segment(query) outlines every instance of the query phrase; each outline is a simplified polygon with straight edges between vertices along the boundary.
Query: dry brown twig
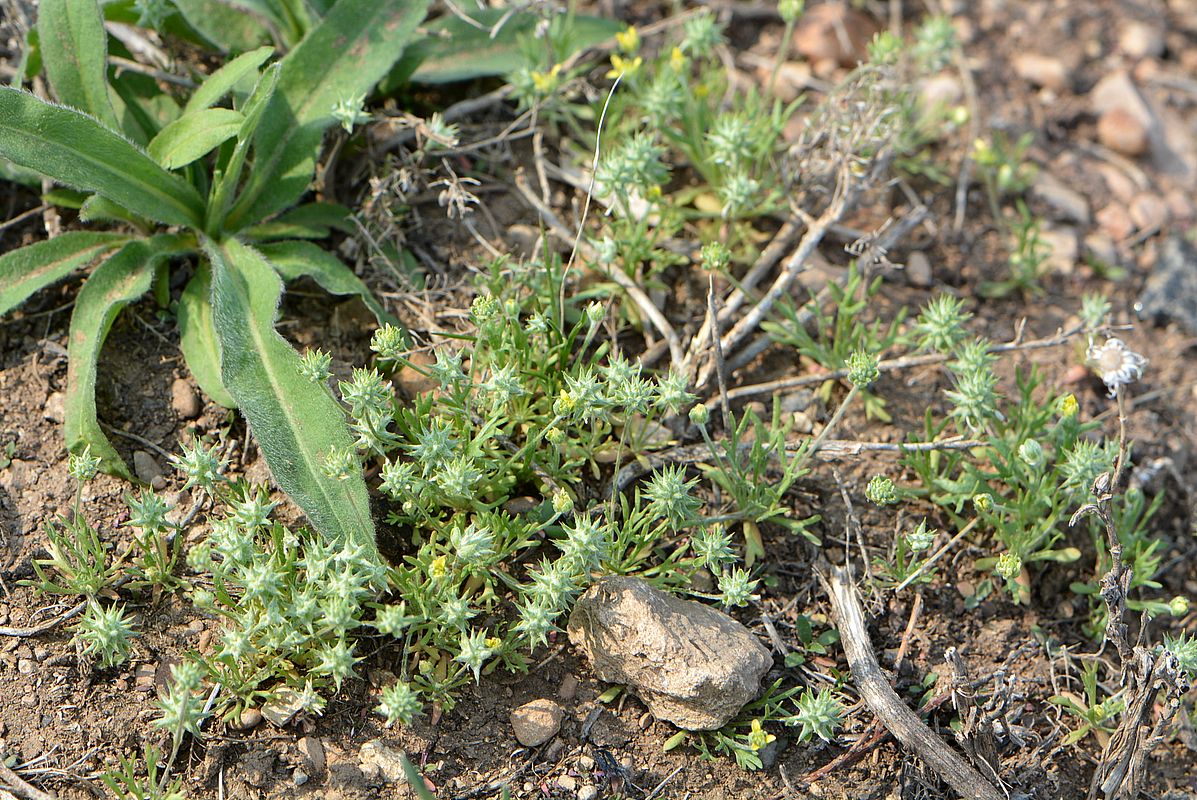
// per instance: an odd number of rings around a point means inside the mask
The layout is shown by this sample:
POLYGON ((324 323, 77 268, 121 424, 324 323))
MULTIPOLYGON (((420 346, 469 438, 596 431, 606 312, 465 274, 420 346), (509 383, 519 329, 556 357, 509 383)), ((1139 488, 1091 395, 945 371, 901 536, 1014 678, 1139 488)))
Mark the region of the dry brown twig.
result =
POLYGON ((860 602, 848 572, 840 568, 833 568, 826 573, 820 572, 819 576, 831 599, 832 611, 858 692, 870 709, 896 738, 936 772, 943 781, 962 797, 972 800, 1007 800, 1006 794, 991 783, 977 769, 930 730, 909 707, 902 702, 881 670, 869 639, 860 602))

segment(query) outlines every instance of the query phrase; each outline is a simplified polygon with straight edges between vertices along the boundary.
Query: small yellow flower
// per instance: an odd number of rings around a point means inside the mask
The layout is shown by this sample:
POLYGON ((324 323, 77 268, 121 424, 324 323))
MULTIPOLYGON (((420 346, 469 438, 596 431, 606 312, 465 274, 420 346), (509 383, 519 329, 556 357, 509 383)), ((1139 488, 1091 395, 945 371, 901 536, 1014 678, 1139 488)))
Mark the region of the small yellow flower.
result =
POLYGON ((671 51, 669 63, 671 68, 676 72, 680 72, 686 67, 686 58, 680 47, 675 46, 671 51))
POLYGON ((430 565, 429 574, 432 579, 437 580, 444 578, 448 574, 447 561, 447 556, 441 555, 434 559, 430 565))
POLYGON ((753 719, 751 725, 751 730, 748 736, 748 745, 755 751, 761 749, 770 743, 776 740, 776 736, 765 732, 759 719, 753 719))
POLYGON ((555 64, 547 73, 543 72, 535 71, 531 73, 531 77, 534 87, 538 93, 547 95, 552 93, 557 87, 562 64, 555 64))
POLYGON ((1077 399, 1073 394, 1069 393, 1060 398, 1058 402, 1058 410, 1061 416, 1066 418, 1075 417, 1079 411, 1079 407, 1077 399))
POLYGON ((642 65, 643 61, 642 57, 638 56, 632 59, 626 59, 622 56, 618 54, 612 54, 611 59, 612 69, 607 72, 606 79, 615 79, 622 75, 630 77, 636 73, 642 65))
POLYGON ((502 644, 502 641, 500 637, 490 637, 484 640, 484 644, 489 650, 498 650, 502 644))
POLYGON ((640 41, 638 32, 635 26, 629 26, 626 30, 616 33, 615 38, 620 49, 625 53, 631 54, 635 53, 638 49, 640 41))

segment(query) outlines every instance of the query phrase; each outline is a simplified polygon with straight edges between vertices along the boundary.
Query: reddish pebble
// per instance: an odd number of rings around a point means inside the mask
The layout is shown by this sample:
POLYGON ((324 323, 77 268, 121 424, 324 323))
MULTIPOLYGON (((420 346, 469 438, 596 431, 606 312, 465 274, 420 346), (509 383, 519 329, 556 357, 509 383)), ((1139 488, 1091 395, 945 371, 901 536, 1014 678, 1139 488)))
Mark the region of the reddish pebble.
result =
POLYGON ((1114 107, 1102 114, 1098 121, 1097 130, 1099 141, 1106 147, 1118 153, 1131 157, 1138 157, 1147 151, 1149 141, 1146 128, 1140 120, 1122 107, 1114 107))

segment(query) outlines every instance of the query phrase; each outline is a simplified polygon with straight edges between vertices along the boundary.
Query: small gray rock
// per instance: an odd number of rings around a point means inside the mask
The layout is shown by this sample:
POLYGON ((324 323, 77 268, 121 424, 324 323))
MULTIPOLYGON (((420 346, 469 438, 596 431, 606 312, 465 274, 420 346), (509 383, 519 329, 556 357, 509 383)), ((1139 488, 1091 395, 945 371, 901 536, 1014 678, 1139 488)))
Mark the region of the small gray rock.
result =
POLYGON ((145 451, 139 450, 134 452, 133 457, 134 472, 138 479, 156 489, 162 489, 165 485, 164 471, 151 454, 145 451))
POLYGON ((402 764, 403 751, 391 747, 385 744, 379 739, 374 739, 363 744, 359 752, 359 763, 364 772, 369 767, 375 767, 387 782, 394 783, 406 783, 406 777, 402 764))
POLYGON ((1197 335, 1197 248, 1180 235, 1173 235, 1164 242, 1160 255, 1135 306, 1135 310, 1142 319, 1176 321, 1189 335, 1197 335))
POLYGON ((178 378, 171 385, 171 406, 181 419, 188 420, 197 418, 202 410, 202 404, 196 392, 185 378, 178 378))
POLYGON ((522 746, 533 747, 539 746, 555 736, 560 729, 564 714, 562 708, 556 703, 547 699, 537 699, 514 709, 509 717, 516 738, 522 746))
POLYGON ((237 720, 229 723, 229 727, 234 730, 243 731, 251 730, 262 722, 263 718, 262 712, 256 708, 247 708, 242 712, 237 720))
POLYGON ((913 251, 906 258, 905 273, 910 284, 921 289, 931 286, 933 279, 933 272, 930 260, 923 251, 913 251))
POLYGON ((321 738, 306 736, 299 739, 297 744, 305 765, 312 774, 318 774, 324 771, 326 764, 325 750, 321 738))
POLYGON ((655 716, 688 730, 707 730, 721 727, 760 693, 760 681, 772 665, 770 653, 747 628, 713 607, 671 596, 634 577, 608 577, 590 588, 578 601, 569 619, 568 631, 571 642, 585 653, 600 680, 628 685, 643 699, 655 716))
POLYGON ((1030 190, 1031 196, 1047 205, 1058 219, 1086 226, 1090 225, 1091 213, 1087 198, 1048 171, 1040 172, 1030 190))
POLYGON ((65 417, 65 398, 62 392, 54 392, 48 396, 43 407, 43 414, 44 418, 56 423, 62 423, 65 417))

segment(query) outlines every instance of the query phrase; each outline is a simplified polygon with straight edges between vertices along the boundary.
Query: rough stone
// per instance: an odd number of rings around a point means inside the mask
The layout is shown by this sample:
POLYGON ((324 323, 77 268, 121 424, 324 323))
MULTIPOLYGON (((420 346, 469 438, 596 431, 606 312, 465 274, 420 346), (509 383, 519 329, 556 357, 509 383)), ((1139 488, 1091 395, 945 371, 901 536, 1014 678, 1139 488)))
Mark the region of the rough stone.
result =
POLYGON ((1061 91, 1066 90, 1069 86, 1069 70, 1060 59, 1035 53, 1020 53, 1013 59, 1013 66, 1016 74, 1023 79, 1038 87, 1061 91))
POLYGON ((713 607, 671 596, 638 578, 609 577, 592 586, 578 601, 569 619, 568 631, 571 642, 586 655, 600 680, 629 685, 645 702, 654 715, 689 731, 719 728, 760 693, 760 681, 773 663, 769 652, 746 627, 713 607))
POLYGON ((1087 199, 1077 191, 1067 185, 1050 172, 1041 171, 1031 188, 1031 195, 1048 206, 1054 212, 1054 216, 1062 221, 1072 222, 1082 225, 1088 225, 1092 217, 1087 199))
POLYGON ((522 745, 528 747, 536 747, 546 742, 559 732, 564 716, 562 708, 554 701, 542 698, 527 703, 513 710, 509 716, 510 722, 517 740, 522 745))
POLYGON ((1134 306, 1140 318, 1156 321, 1175 321, 1190 335, 1197 335, 1197 247, 1180 235, 1172 235, 1164 242, 1161 252, 1147 280, 1145 288, 1134 306))
POLYGON ((202 411, 202 404, 196 392, 185 378, 177 378, 171 385, 171 407, 181 419, 188 420, 197 418, 202 411))
POLYGON ((853 67, 867 56, 867 46, 879 29, 877 25, 869 16, 837 3, 829 3, 808 8, 796 25, 793 36, 794 50, 815 65, 818 73, 818 65, 829 64, 842 67, 853 67))
POLYGON ((260 710, 256 708, 247 708, 241 714, 238 719, 228 726, 234 730, 243 731, 249 730, 260 724, 263 720, 263 716, 260 710))
POLYGON ((54 392, 47 397, 43 407, 43 414, 44 418, 56 423, 62 423, 65 417, 65 396, 60 392, 54 392))
POLYGON ((1131 157, 1138 157, 1147 152, 1150 143, 1147 128, 1140 119, 1119 105, 1109 109, 1100 116, 1097 125, 1098 138, 1102 145, 1118 153, 1131 157))
POLYGON ((593 785, 588 784, 584 785, 578 790, 577 795, 578 800, 595 800, 598 796, 598 789, 593 785))
POLYGON ((134 472, 138 479, 156 489, 165 488, 165 480, 163 471, 161 467, 151 454, 145 451, 139 450, 134 452, 133 457, 134 472))
POLYGON ((576 696, 579 684, 578 680, 571 672, 562 679, 557 692, 558 698, 567 702, 572 701, 576 696))
POLYGON ((324 771, 326 764, 326 759, 323 741, 317 737, 304 736, 300 738, 297 744, 299 750, 304 760, 304 765, 311 774, 318 774, 324 771))
POLYGON ((913 251, 907 256, 905 267, 905 274, 909 283, 913 286, 921 288, 927 288, 932 284, 933 272, 930 260, 923 251, 913 251))
POLYGON ((1129 215, 1137 230, 1142 231, 1152 231, 1161 229, 1168 223, 1168 206, 1164 199, 1154 192, 1142 192, 1133 198, 1128 209, 1129 215))
POLYGON ((1116 242, 1124 241, 1134 231, 1134 224, 1125 207, 1117 203, 1112 203, 1097 212, 1095 219, 1100 228, 1116 242))
POLYGON ((1071 274, 1074 270, 1080 255, 1078 236, 1076 230, 1070 227, 1042 230, 1040 236, 1041 242, 1049 247, 1050 251, 1045 260, 1045 265, 1054 272, 1061 274, 1071 274))
POLYGON ((1125 54, 1133 58, 1157 58, 1163 54, 1165 49, 1165 41, 1163 32, 1159 27, 1140 21, 1131 21, 1125 24, 1119 36, 1118 47, 1125 54))
POLYGON ((359 752, 359 762, 364 772, 369 767, 375 767, 387 782, 394 783, 406 783, 406 778, 402 764, 403 752, 385 744, 379 739, 374 739, 363 744, 359 752))

